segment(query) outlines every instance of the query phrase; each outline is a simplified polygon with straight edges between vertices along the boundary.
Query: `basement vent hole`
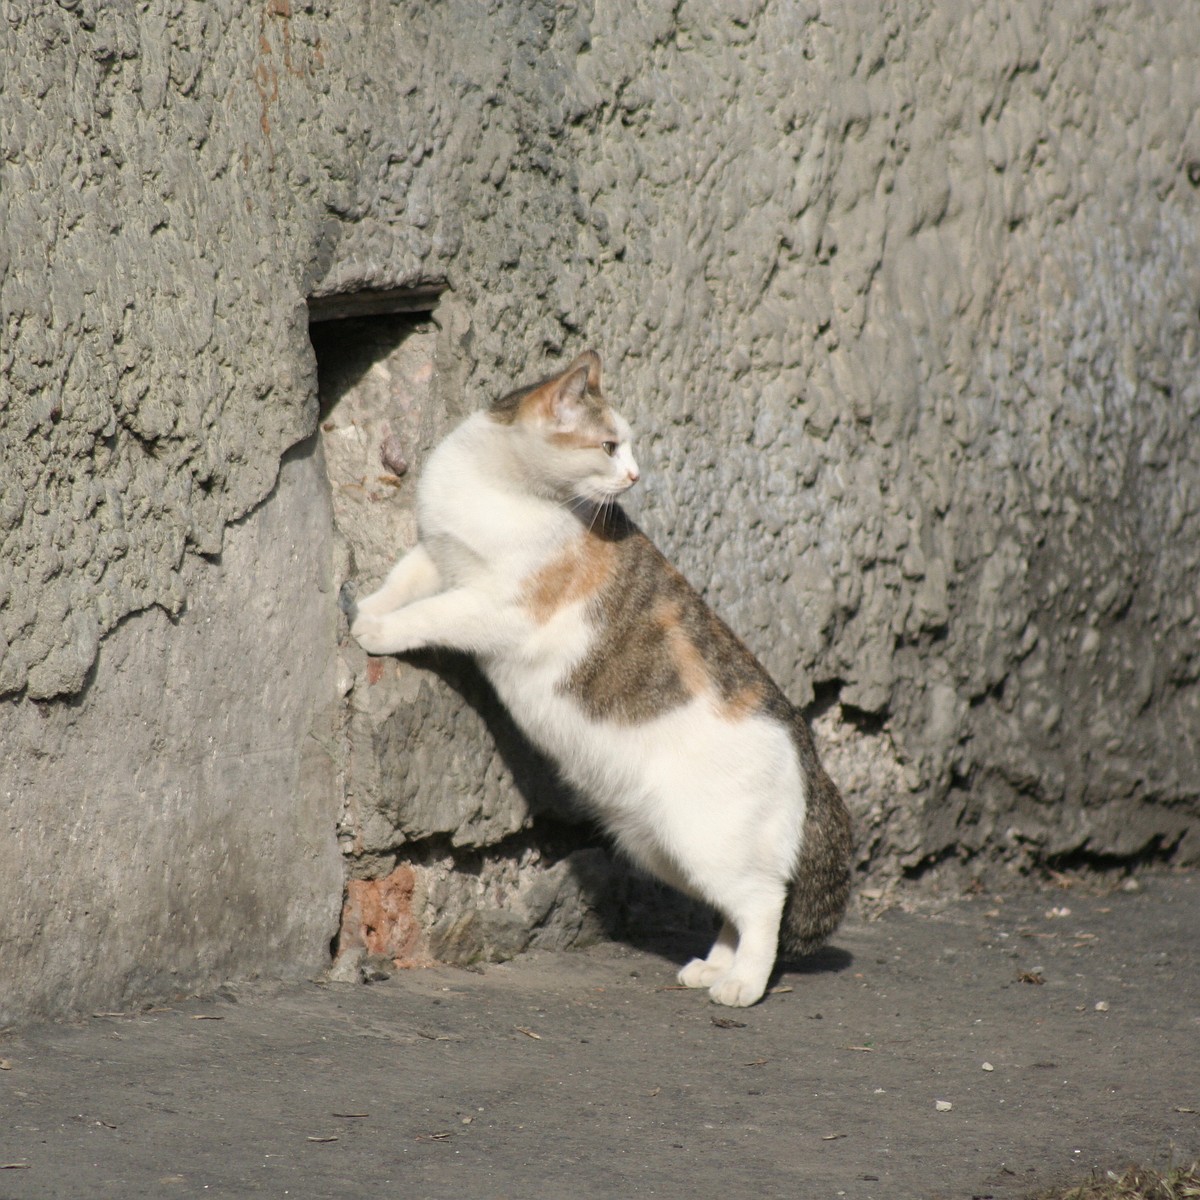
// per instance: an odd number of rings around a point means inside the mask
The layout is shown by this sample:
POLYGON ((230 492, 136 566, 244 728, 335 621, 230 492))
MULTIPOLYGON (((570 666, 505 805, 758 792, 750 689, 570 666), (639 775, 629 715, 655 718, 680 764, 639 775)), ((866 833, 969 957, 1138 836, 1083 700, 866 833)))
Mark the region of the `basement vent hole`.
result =
POLYGON ((433 411, 434 357, 437 333, 430 314, 437 292, 407 290, 403 292, 362 292, 310 300, 310 337, 317 360, 319 396, 319 436, 331 491, 334 526, 346 549, 344 570, 360 582, 378 581, 415 538, 414 494, 417 458, 437 425, 433 411))

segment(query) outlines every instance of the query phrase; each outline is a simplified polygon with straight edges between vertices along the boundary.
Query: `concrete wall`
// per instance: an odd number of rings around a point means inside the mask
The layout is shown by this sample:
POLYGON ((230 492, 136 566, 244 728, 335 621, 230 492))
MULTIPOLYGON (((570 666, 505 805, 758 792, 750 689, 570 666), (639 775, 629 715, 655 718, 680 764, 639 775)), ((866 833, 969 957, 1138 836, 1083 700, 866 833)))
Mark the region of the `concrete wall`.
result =
POLYGON ((219 562, 188 561, 180 575, 187 605, 173 618, 156 608, 126 618, 103 642, 87 686, 70 701, 11 701, 4 711, 0 774, 5 836, 0 843, 4 917, 0 924, 0 1023, 33 1012, 56 1014, 130 1004, 252 974, 295 975, 319 969, 335 932, 343 879, 330 811, 336 786, 335 624, 330 602, 330 516, 323 497, 319 446, 311 439, 289 454, 268 502, 226 530, 219 562))
MULTIPOLYGON (((860 863, 871 887, 939 864, 1198 857, 1200 405, 1197 334, 1200 83, 1189 62, 1200 19, 1193 7, 1132 3, 874 5, 747 3, 580 5, 371 2, 142 6, 66 1, 11 5, 0 28, 0 635, 0 787, 10 831, 0 889, 4 1011, 64 1008, 242 973, 319 967, 341 897, 332 838, 420 953, 502 953, 549 928, 551 942, 575 937, 608 866, 459 664, 371 667, 339 639, 333 596, 345 575, 374 570, 383 526, 405 540, 414 473, 445 424, 561 356, 595 345, 637 431, 646 477, 637 515, 800 701, 815 700, 826 754, 860 821, 860 863), (422 349, 429 376, 361 399, 372 436, 396 436, 412 469, 336 525, 337 482, 302 455, 279 477, 280 456, 316 430, 319 397, 306 320, 367 289, 376 308, 437 305, 422 349), (244 749, 279 755, 265 780, 244 749), (185 750, 213 738, 216 769, 185 750)), ((326 402, 331 437, 357 402, 349 382, 326 402)))

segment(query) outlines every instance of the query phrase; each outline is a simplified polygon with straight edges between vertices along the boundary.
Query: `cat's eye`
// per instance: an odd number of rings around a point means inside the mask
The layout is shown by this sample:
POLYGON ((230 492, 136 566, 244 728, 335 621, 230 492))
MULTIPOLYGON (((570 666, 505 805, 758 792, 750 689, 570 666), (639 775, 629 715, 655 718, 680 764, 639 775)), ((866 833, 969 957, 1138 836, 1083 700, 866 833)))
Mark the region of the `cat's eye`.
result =
POLYGON ((615 441, 605 441, 601 443, 601 448, 607 456, 612 457, 616 455, 618 445, 615 441))

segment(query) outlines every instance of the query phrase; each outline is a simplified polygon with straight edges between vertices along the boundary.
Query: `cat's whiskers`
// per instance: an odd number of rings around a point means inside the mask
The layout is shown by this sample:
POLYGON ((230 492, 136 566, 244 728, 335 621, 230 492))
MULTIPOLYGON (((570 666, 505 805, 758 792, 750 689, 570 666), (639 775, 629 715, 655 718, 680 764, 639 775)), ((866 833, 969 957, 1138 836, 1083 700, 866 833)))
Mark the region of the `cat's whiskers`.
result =
MULTIPOLYGON (((592 514, 588 529, 589 534, 594 532, 598 520, 603 512, 604 505, 603 502, 597 503, 593 501, 592 508, 592 514)), ((601 520, 601 528, 604 524, 601 520)))
POLYGON ((602 531, 608 526, 610 517, 616 506, 617 494, 609 492, 601 495, 598 500, 589 500, 592 510, 591 518, 588 524, 588 534, 594 533, 597 527, 602 531))
POLYGON ((593 529, 596 519, 597 502, 590 497, 582 493, 576 493, 567 500, 567 506, 586 527, 586 531, 589 535, 593 529))

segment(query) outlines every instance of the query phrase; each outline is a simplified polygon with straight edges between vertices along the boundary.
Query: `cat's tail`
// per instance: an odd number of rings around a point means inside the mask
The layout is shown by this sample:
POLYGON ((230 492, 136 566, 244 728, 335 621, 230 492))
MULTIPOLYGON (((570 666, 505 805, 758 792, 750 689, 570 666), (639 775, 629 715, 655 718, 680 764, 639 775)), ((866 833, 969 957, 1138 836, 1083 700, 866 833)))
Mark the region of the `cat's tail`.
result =
POLYGON ((824 944, 840 923, 848 903, 851 880, 852 834, 850 816, 839 792, 818 761, 807 724, 798 710, 793 716, 793 733, 808 789, 802 845, 786 899, 779 937, 779 956, 792 961, 812 953, 824 944))

